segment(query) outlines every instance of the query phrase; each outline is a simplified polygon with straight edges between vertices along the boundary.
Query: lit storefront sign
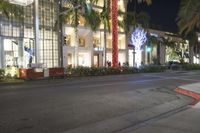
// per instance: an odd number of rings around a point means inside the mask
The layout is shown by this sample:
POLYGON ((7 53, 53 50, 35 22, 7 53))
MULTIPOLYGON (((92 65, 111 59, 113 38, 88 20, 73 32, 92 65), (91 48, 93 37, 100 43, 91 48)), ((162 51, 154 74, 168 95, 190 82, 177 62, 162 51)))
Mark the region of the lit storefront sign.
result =
POLYGON ((18 5, 25 6, 32 4, 34 0, 9 0, 10 3, 18 5))

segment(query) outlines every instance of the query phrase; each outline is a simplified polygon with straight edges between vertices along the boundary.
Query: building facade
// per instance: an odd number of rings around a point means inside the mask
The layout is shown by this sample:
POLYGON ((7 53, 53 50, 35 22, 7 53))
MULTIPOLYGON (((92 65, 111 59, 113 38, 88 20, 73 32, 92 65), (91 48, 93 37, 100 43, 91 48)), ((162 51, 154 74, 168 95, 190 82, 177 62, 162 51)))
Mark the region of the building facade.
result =
MULTIPOLYGON (((147 34, 148 38, 146 43, 144 45, 143 43, 142 50, 141 59, 142 63, 140 63, 145 65, 154 64, 161 64, 161 65, 165 64, 170 61, 175 61, 180 62, 181 60, 185 62, 189 63, 189 42, 186 40, 184 40, 180 37, 179 37, 175 34, 168 32, 157 30, 151 29, 147 29, 147 34), (151 37, 154 37, 156 41, 149 41, 151 37), (163 40, 167 40, 172 43, 170 45, 172 46, 169 46, 169 43, 163 40)), ((129 65, 132 66, 136 66, 135 59, 134 49, 129 47, 129 65)))
MULTIPOLYGON (((9 14, 9 17, 2 13, 0 13, 0 68, 13 67, 23 68, 27 68, 31 66, 40 67, 58 67, 60 64, 59 59, 60 61, 59 52, 59 45, 58 40, 59 40, 57 24, 58 18, 59 8, 59 2, 56 0, 35 0, 35 2, 23 6, 17 5, 22 11, 21 15, 16 17, 14 14, 9 14)), ((11 0, 14 5, 15 2, 11 0)))
MULTIPOLYGON (((86 66, 89 67, 98 67, 107 66, 112 63, 112 35, 107 29, 105 34, 104 30, 104 26, 102 23, 97 31, 92 31, 87 25, 86 27, 84 18, 79 18, 79 24, 77 31, 68 23, 62 24, 62 31, 59 27, 59 11, 61 2, 57 0, 35 0, 32 4, 31 2, 24 6, 19 6, 22 10, 21 16, 15 17, 14 14, 9 14, 9 18, 4 13, 0 13, 0 68, 13 67, 23 68, 36 67, 48 67, 48 68, 61 66, 66 67, 86 66), (104 42, 106 36, 106 46, 104 42), (62 32, 60 37, 60 29, 62 32)), ((150 52, 147 45, 144 46, 142 53, 142 60, 143 64, 152 64, 155 58, 159 58, 159 62, 162 64, 174 59, 170 57, 170 49, 165 46, 167 45, 161 44, 152 45, 150 52)), ((135 66, 135 57, 134 50, 128 47, 127 37, 123 28, 118 27, 118 60, 120 65, 127 64, 130 66, 135 66)), ((148 32, 153 36, 158 38, 165 37, 169 37, 178 41, 183 40, 180 38, 171 36, 166 32, 148 29, 148 32)), ((118 0, 118 7, 122 12, 126 12, 126 1, 122 0, 118 0)), ((95 10, 101 12, 103 8, 103 0, 97 3, 94 7, 95 10)), ((124 18, 118 15, 118 20, 122 20, 124 18)), ((14 4, 16 0, 11 0, 14 4)), ((188 44, 185 49, 188 49, 188 44)), ((188 62, 187 58, 185 61, 188 62)))
MULTIPOLYGON (((108 65, 108 64, 104 62, 110 62, 112 65, 112 34, 107 31, 109 30, 106 30, 106 45, 105 47, 104 40, 104 26, 102 23, 97 31, 92 31, 89 27, 85 26, 85 22, 83 18, 80 18, 79 23, 79 25, 77 29, 77 35, 74 28, 69 24, 65 24, 63 27, 63 35, 65 38, 65 44, 63 47, 63 66, 66 67, 85 66, 90 67, 94 66, 95 67, 100 67, 108 65), (78 47, 76 47, 76 42, 78 38, 78 47), (77 55, 77 60, 76 58, 77 55)), ((126 37, 125 33, 123 29, 119 27, 118 30, 118 41, 119 55, 118 53, 119 59, 119 63, 122 64, 128 61, 127 52, 126 37)), ((119 0, 118 3, 118 9, 119 9, 124 12, 126 11, 126 5, 123 0, 119 0)), ((97 3, 94 7, 94 9, 100 12, 102 11, 103 7, 103 0, 97 3)), ((119 16, 118 18, 119 20, 123 19, 123 18, 119 16)))

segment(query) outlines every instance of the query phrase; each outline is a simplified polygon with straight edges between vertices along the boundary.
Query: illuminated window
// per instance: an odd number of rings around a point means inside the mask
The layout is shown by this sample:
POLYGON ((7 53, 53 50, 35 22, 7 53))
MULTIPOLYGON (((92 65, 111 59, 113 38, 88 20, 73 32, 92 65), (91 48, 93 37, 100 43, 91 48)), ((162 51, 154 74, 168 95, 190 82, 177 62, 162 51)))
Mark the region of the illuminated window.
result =
POLYGON ((79 46, 81 47, 85 47, 85 39, 84 38, 80 38, 79 41, 79 46))
POLYGON ((32 4, 34 0, 9 0, 9 2, 17 5, 26 6, 32 4))

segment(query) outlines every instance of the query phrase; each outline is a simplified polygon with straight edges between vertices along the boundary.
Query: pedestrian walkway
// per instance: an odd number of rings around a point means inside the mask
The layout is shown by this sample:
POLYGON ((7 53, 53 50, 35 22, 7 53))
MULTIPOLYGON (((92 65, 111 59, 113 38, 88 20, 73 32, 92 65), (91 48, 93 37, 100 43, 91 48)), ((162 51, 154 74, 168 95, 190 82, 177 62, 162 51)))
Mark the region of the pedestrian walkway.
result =
POLYGON ((175 89, 176 92, 186 95, 192 97, 197 100, 200 101, 200 82, 199 82, 197 83, 196 83, 185 85, 180 86, 175 89))

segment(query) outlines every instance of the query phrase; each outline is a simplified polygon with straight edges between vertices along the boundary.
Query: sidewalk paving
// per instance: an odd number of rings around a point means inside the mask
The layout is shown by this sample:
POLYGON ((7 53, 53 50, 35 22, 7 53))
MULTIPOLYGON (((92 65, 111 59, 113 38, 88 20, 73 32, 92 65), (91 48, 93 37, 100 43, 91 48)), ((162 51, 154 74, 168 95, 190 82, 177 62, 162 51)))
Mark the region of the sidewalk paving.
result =
POLYGON ((141 127, 136 129, 134 128, 127 129, 124 131, 118 133, 157 133, 155 132, 164 133, 200 133, 200 129, 199 126, 200 120, 198 116, 199 116, 200 112, 200 108, 190 108, 186 110, 185 110, 173 115, 163 119, 161 119, 152 123, 146 123, 142 125, 141 126, 141 127))
POLYGON ((159 133, 200 133, 200 129, 199 126, 200 120, 198 116, 200 115, 200 82, 196 83, 190 84, 180 86, 175 89, 176 92, 189 96, 189 97, 193 97, 196 101, 194 106, 187 106, 190 108, 186 108, 186 109, 176 113, 164 119, 159 119, 156 121, 151 122, 151 121, 144 123, 140 124, 139 127, 131 127, 121 131, 118 133, 155 133, 155 131, 159 131, 159 133))

